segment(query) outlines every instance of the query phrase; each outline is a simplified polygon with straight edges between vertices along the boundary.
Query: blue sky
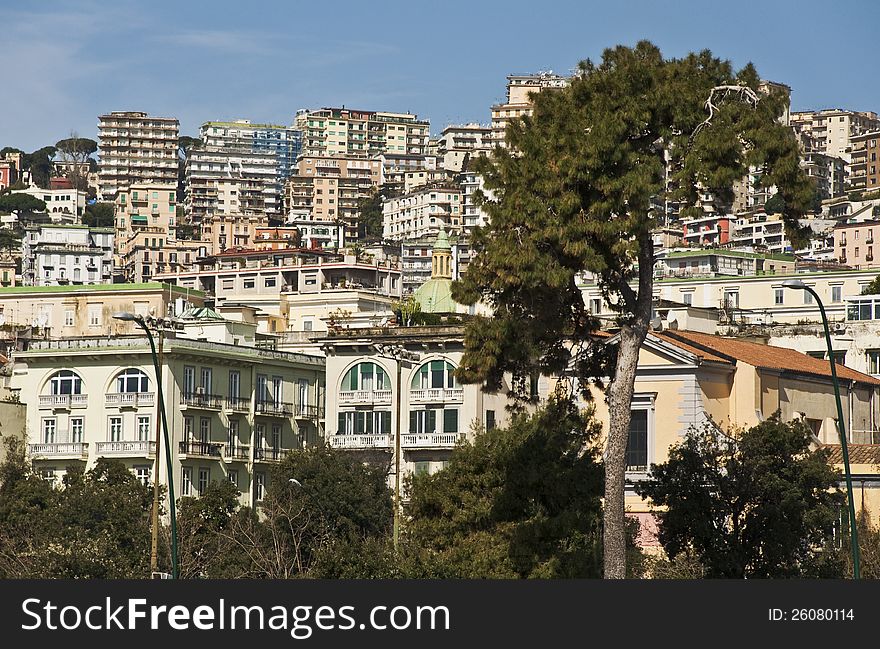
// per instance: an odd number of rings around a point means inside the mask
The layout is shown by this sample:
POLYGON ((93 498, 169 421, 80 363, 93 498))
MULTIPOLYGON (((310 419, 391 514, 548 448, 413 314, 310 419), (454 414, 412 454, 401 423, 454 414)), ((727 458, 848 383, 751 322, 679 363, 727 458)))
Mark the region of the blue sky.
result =
POLYGON ((599 59, 604 48, 648 38, 671 57, 706 48, 740 66, 752 60, 763 77, 793 86, 793 109, 833 107, 880 111, 880 86, 876 72, 876 28, 880 2, 871 0, 840 2, 738 0, 734 2, 641 0, 494 2, 444 0, 299 2, 160 0, 145 2, 80 0, 29 2, 0 0, 0 30, 4 63, 0 72, 0 146, 16 146, 29 151, 67 136, 72 131, 95 138, 97 115, 113 110, 140 110, 181 119, 181 133, 194 135, 204 120, 243 118, 289 124, 296 109, 339 105, 370 110, 410 111, 430 120, 435 133, 451 122, 489 122, 489 106, 504 98, 506 74, 544 70, 567 73, 583 58, 599 59))

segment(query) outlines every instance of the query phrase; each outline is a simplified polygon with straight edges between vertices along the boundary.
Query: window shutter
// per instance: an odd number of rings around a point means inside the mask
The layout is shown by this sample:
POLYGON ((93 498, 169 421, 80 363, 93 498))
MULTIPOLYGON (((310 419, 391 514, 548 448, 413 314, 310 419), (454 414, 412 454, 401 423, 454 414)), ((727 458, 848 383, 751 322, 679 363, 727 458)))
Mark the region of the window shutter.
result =
POLYGON ((443 433, 458 433, 458 409, 445 409, 443 412, 443 433))
POLYGON ((341 434, 346 432, 345 419, 345 412, 338 412, 338 426, 337 433, 341 434))

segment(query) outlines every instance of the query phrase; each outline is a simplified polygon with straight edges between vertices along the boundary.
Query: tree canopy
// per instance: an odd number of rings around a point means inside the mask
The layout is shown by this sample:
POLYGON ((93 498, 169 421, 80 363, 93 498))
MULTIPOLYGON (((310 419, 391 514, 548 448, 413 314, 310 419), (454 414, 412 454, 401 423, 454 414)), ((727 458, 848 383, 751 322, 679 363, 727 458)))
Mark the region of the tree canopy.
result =
POLYGON ((115 208, 113 203, 105 202, 98 202, 86 206, 85 213, 82 219, 83 224, 92 227, 113 227, 115 220, 115 208))
POLYGON ((634 49, 621 46, 604 51, 601 63, 583 62, 567 87, 533 93, 533 115, 510 122, 506 133, 508 148, 496 148, 492 156, 474 161, 494 199, 478 193, 476 199, 489 216, 489 224, 473 235, 474 257, 462 279, 453 286, 453 299, 466 305, 482 300, 494 310, 493 318, 473 318, 465 336, 466 352, 457 374, 464 382, 485 382, 489 388, 500 388, 505 372, 513 375, 514 393, 529 399, 527 378, 535 373, 575 375, 572 386, 588 397, 587 387, 596 377, 611 376, 609 391, 610 426, 606 443, 605 576, 619 579, 625 575, 624 461, 638 351, 647 334, 652 313, 654 255, 652 233, 660 218, 665 197, 680 205, 683 217, 699 209, 708 193, 716 206, 731 202, 733 183, 745 177, 750 167, 760 168, 762 186, 775 186, 785 202, 784 220, 790 233, 798 233, 797 220, 809 206, 813 187, 799 165, 799 148, 793 133, 779 121, 788 99, 779 91, 763 92, 759 76, 751 64, 738 71, 706 50, 680 59, 665 59, 654 45, 643 40, 634 49), (585 273, 594 278, 611 308, 617 312, 620 330, 609 358, 607 345, 595 343, 594 332, 600 323, 586 309, 578 282, 585 273))
POLYGON ((844 499, 838 488, 839 474, 828 465, 826 450, 810 451, 811 431, 802 421, 780 422, 778 415, 738 434, 720 431, 713 426, 690 431, 683 441, 671 449, 667 462, 652 466, 650 479, 636 484, 636 492, 658 506, 659 538, 667 554, 674 559, 682 554, 694 553, 710 578, 771 578, 833 576, 840 573, 839 560, 826 549, 844 499))
POLYGON ((23 193, 10 193, 0 196, 0 212, 10 212, 15 213, 19 216, 36 212, 46 212, 46 203, 36 197, 23 193))

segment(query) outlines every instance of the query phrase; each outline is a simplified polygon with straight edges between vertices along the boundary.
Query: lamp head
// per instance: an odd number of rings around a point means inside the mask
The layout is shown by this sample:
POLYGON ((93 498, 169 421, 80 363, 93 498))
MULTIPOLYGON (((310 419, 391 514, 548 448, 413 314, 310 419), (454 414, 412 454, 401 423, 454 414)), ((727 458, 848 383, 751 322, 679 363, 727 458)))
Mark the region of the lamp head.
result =
POLYGON ((119 312, 113 314, 113 318, 118 320, 132 322, 136 322, 143 321, 141 317, 135 314, 127 312, 119 312))
POLYGON ((793 279, 785 280, 781 285, 786 288, 797 289, 804 289, 808 286, 801 280, 793 279))
POLYGON ((303 488, 303 487, 302 483, 295 478, 291 478, 287 481, 292 485, 298 488, 303 488))

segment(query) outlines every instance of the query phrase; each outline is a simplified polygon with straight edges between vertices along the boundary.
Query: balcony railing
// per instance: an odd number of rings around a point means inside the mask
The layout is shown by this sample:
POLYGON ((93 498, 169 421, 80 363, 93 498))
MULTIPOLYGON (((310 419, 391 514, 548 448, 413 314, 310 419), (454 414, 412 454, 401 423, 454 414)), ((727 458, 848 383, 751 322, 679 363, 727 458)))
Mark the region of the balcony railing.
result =
POLYGON ((298 419, 323 419, 324 415, 324 406, 308 404, 295 404, 294 409, 294 416, 298 419))
POLYGON ((74 443, 51 443, 35 444, 29 445, 29 452, 31 457, 35 459, 43 458, 56 459, 80 459, 85 460, 88 456, 88 443, 76 442, 74 443))
POLYGON ((257 401, 255 410, 257 414, 272 416, 289 417, 293 415, 293 404, 287 402, 267 400, 257 401))
POLYGON ((179 451, 181 455, 214 459, 220 459, 222 456, 222 444, 213 442, 193 441, 183 441, 179 443, 179 451))
POLYGON ((286 455, 290 449, 277 448, 271 447, 254 447, 254 462, 280 462, 286 455))
POLYGON ((344 391, 339 391, 339 403, 391 403, 391 389, 388 390, 366 390, 344 391))
POLYGON ((221 409, 222 405, 222 397, 218 395, 198 393, 184 393, 182 396, 182 403, 188 407, 212 409, 221 409))
POLYGON ((39 408, 85 408, 88 404, 88 395, 84 394, 61 394, 59 395, 40 395, 39 400, 39 408))
POLYGON ((453 448, 458 442, 464 438, 464 433, 438 433, 404 433, 401 437, 401 448, 453 448))
POLYGON ((225 461, 246 461, 249 459, 250 451, 250 445, 235 444, 233 447, 227 444, 224 449, 223 454, 225 461))
POLYGON ((348 449, 360 449, 379 448, 386 449, 391 447, 390 435, 386 434, 338 434, 327 437, 331 448, 348 449))
POLYGON ((250 399, 241 397, 226 397, 226 408, 230 410, 239 411, 245 411, 249 410, 250 404, 250 399))
POLYGON ((145 406, 149 407, 154 405, 155 393, 148 392, 110 393, 105 394, 105 406, 134 407, 145 406))
POLYGON ((410 390, 409 397, 410 402, 461 402, 463 399, 463 388, 431 388, 427 389, 410 390))
POLYGON ((115 441, 111 442, 97 442, 96 447, 96 455, 101 456, 126 457, 155 457, 156 449, 156 445, 155 441, 115 441))

